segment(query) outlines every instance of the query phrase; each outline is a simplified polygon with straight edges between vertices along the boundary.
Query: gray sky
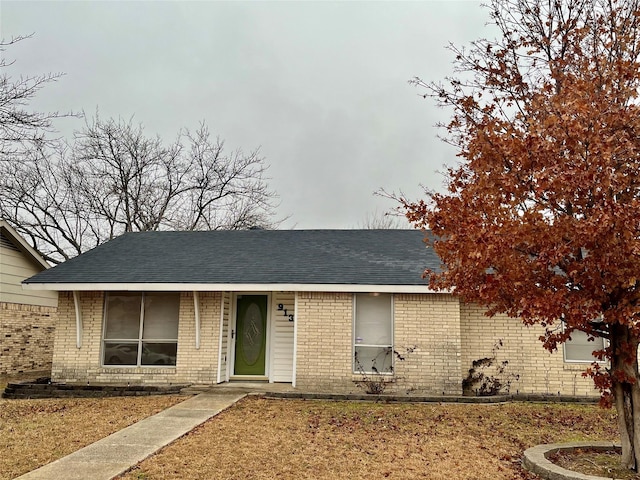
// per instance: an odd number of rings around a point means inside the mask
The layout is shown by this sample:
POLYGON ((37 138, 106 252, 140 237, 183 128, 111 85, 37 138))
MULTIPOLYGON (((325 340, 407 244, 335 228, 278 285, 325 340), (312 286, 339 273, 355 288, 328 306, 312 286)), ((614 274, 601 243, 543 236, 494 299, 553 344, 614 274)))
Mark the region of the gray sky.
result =
MULTIPOLYGON (((436 138, 435 122, 448 119, 449 112, 418 96, 420 92, 406 82, 414 76, 437 81, 452 73, 452 54, 444 48, 449 41, 462 45, 485 35, 487 13, 477 1, 361 2, 42 2, 0 1, 0 28, 3 39, 35 32, 35 37, 8 49, 7 58, 16 60, 13 71, 28 75, 62 71, 66 75, 40 92, 32 108, 47 111, 84 111, 90 116, 98 109, 102 118, 121 117, 143 123, 147 134, 173 139, 181 127, 195 128, 204 119, 213 133, 225 139, 227 147, 249 150, 259 146, 269 165, 270 186, 281 196, 280 215, 291 215, 282 228, 352 228, 361 226, 367 214, 386 211, 394 204, 371 194, 380 187, 418 197, 421 192, 420 184, 441 191, 443 165, 455 163, 455 151, 436 138)), ((82 119, 64 119, 55 125, 66 136, 83 125, 82 119)))

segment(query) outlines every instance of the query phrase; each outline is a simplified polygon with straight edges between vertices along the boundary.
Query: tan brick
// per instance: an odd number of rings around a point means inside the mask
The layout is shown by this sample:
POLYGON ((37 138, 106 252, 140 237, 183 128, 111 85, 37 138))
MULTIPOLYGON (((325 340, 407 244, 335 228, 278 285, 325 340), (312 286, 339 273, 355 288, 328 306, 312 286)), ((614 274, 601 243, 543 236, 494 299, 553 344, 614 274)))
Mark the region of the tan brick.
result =
POLYGON ((83 325, 82 344, 80 348, 76 348, 76 330, 73 297, 70 292, 61 292, 59 300, 59 327, 56 332, 52 374, 54 381, 89 383, 193 383, 208 384, 215 383, 217 374, 218 344, 221 301, 222 296, 220 292, 212 292, 200 293, 200 349, 195 348, 195 314, 192 292, 181 292, 177 362, 176 368, 141 367, 117 368, 101 366, 100 350, 102 335, 104 296, 102 292, 81 292, 80 297, 83 325))
POLYGON ((0 374, 12 374, 31 371, 45 371, 51 369, 53 350, 53 343, 57 308, 51 307, 0 302, 0 374))
MULTIPOLYGON (((533 393, 587 395, 597 395, 590 380, 580 376, 587 364, 568 364, 563 361, 562 351, 551 354, 543 350, 538 338, 542 331, 540 327, 525 327, 519 320, 501 316, 490 319, 479 306, 461 304, 456 297, 445 294, 395 294, 394 299, 394 347, 402 354, 407 347, 415 347, 415 352, 405 355, 405 361, 395 361, 395 383, 388 390, 400 392, 410 389, 415 393, 438 394, 462 394, 462 382, 474 360, 489 356, 495 343, 501 339, 504 345, 497 352, 497 362, 508 361, 507 373, 519 374, 519 379, 512 384, 511 393, 533 393)), ((60 295, 52 369, 54 380, 72 382, 191 383, 212 384, 217 380, 220 321, 222 309, 226 318, 230 315, 230 293, 200 292, 200 349, 195 347, 195 312, 192 292, 181 292, 177 364, 176 368, 101 368, 100 349, 102 334, 104 296, 102 292, 81 292, 80 296, 83 324, 82 347, 76 348, 75 314, 72 293, 64 292, 60 295)), ((349 293, 325 292, 299 292, 296 322, 297 336, 296 383, 300 389, 320 391, 359 391, 354 382, 361 377, 352 373, 353 337, 353 295, 349 293)), ((42 309, 25 314, 51 314, 42 309)), ((5 319, 5 310, 0 310, 0 319, 5 319)), ((223 343, 223 358, 228 353, 223 343)))
POLYGON ((490 356, 493 347, 500 339, 504 345, 497 350, 496 358, 498 362, 509 361, 506 372, 519 375, 519 379, 512 384, 510 393, 535 393, 555 395, 574 395, 589 396, 598 395, 591 380, 580 375, 589 364, 564 363, 562 347, 557 352, 551 353, 543 349, 538 337, 544 332, 541 326, 526 327, 520 320, 501 315, 491 318, 484 316, 484 310, 478 306, 462 304, 461 309, 461 335, 463 347, 462 354, 463 376, 466 376, 473 360, 490 356))

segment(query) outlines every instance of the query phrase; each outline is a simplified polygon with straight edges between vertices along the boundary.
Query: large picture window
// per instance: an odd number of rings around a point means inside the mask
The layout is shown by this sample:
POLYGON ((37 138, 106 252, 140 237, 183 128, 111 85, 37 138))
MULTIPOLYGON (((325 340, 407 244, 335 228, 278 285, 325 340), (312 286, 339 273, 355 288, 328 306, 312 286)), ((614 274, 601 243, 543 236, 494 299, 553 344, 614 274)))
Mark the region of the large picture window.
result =
POLYGON ((114 292, 107 293, 105 301, 103 344, 103 366, 176 366, 180 293, 176 292, 114 292))
POLYGON ((593 352, 604 349, 604 339, 600 337, 596 337, 591 341, 588 340, 588 335, 581 331, 575 330, 571 332, 571 339, 566 341, 564 344, 564 349, 565 361, 570 362, 586 362, 590 363, 598 360, 593 356, 593 352))
POLYGON ((354 341, 354 364, 353 368, 355 373, 393 373, 393 309, 392 296, 388 294, 355 294, 354 341))

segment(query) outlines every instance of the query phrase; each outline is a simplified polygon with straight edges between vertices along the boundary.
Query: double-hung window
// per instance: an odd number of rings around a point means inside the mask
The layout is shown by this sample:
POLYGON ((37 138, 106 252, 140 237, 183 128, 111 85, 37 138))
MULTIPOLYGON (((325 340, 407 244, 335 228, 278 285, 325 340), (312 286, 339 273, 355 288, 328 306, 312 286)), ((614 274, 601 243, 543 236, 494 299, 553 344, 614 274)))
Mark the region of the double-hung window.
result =
POLYGON ((104 316, 103 341, 103 366, 175 366, 176 364, 180 294, 176 292, 110 292, 106 294, 104 316))
POLYGON ((393 373, 393 307, 392 294, 377 294, 354 294, 354 362, 353 369, 355 373, 393 373))
POLYGON ((575 330, 571 332, 571 339, 566 341, 564 344, 564 353, 566 362, 589 362, 598 361, 592 352, 596 351, 605 349, 604 339, 601 337, 596 337, 589 341, 589 336, 581 331, 575 330))

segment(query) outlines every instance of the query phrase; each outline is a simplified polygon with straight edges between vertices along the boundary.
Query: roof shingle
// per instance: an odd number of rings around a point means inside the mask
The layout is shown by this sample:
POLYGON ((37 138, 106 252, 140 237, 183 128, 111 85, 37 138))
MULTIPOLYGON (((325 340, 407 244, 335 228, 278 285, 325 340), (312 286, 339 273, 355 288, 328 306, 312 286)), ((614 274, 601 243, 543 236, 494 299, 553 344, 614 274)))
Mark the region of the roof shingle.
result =
POLYGON ((68 283, 160 283, 277 284, 426 285, 422 275, 425 268, 439 269, 440 261, 435 252, 423 243, 424 233, 416 230, 250 230, 242 231, 141 232, 125 234, 77 257, 36 275, 24 282, 43 284, 68 283))

